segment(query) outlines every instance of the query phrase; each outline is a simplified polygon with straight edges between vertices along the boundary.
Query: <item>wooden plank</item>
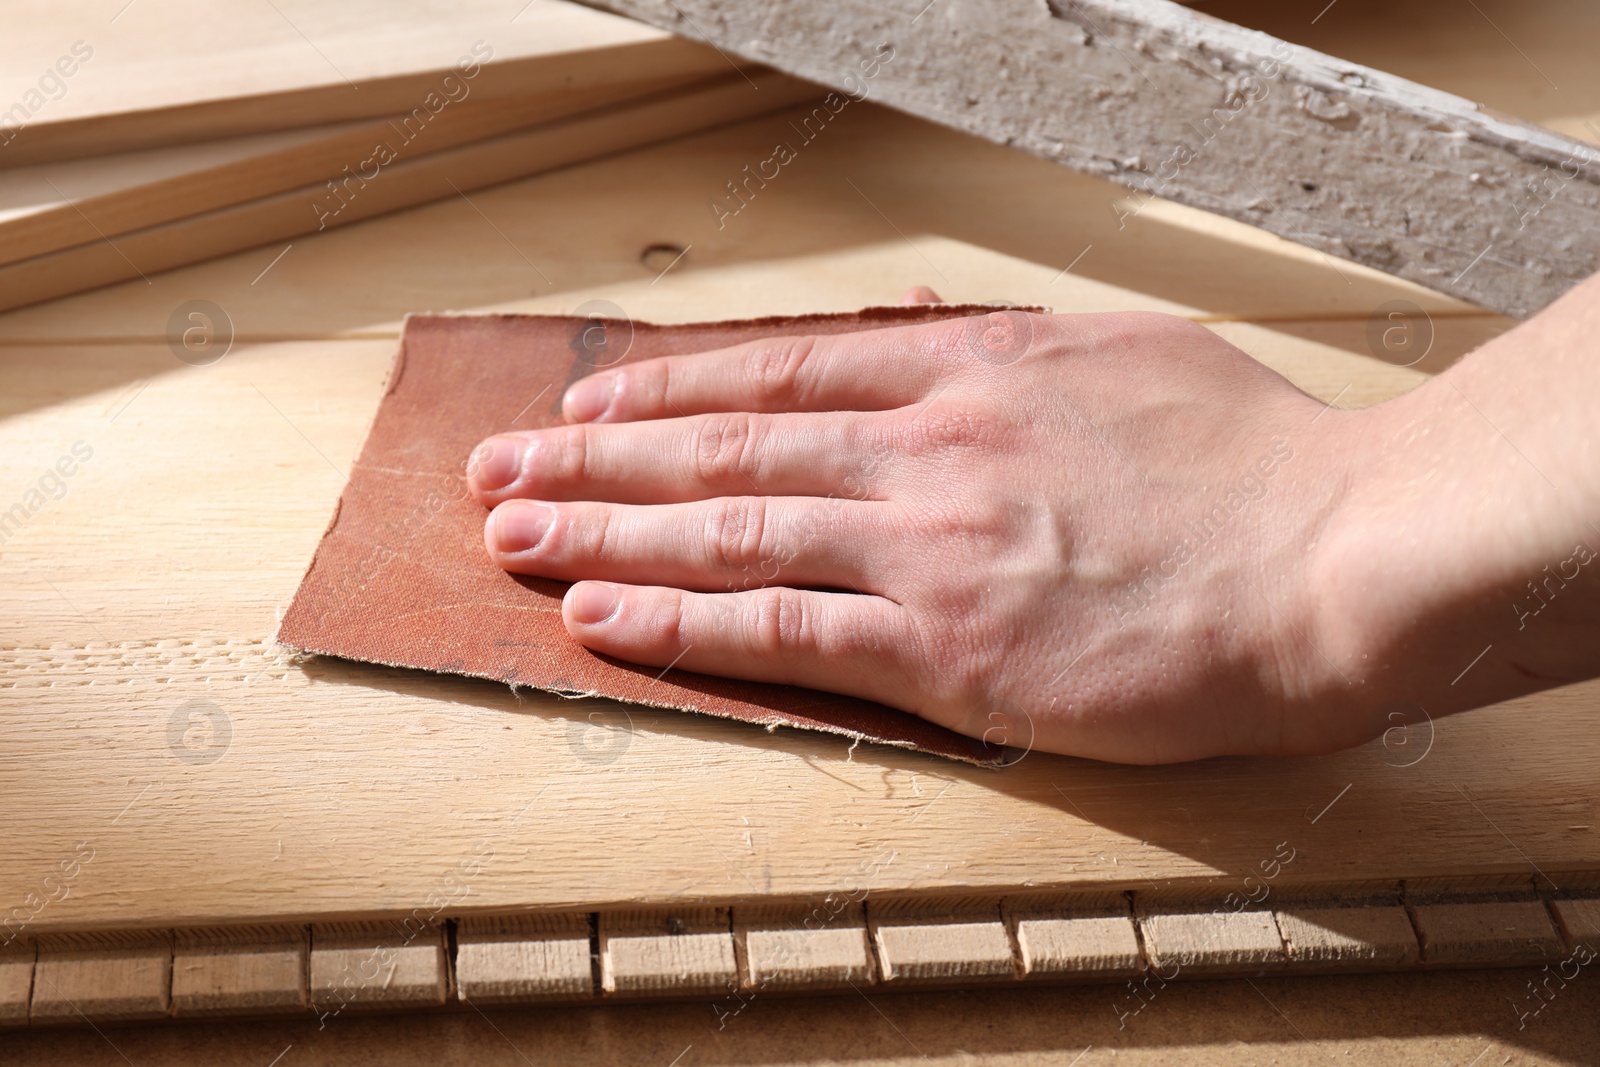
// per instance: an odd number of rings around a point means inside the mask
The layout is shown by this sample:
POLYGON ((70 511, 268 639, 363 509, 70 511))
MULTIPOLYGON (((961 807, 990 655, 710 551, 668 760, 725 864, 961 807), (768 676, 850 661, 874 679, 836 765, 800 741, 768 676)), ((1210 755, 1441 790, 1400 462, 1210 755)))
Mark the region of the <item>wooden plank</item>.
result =
POLYGON ((875 978, 863 904, 839 893, 811 905, 776 905, 733 908, 733 926, 741 964, 741 986, 754 992, 839 989, 870 984, 875 978))
POLYGON ((1368 903, 1346 906, 1309 904, 1281 906, 1273 910, 1288 960, 1297 972, 1304 969, 1368 971, 1409 966, 1421 959, 1417 937, 1406 909, 1397 903, 1368 903))
POLYGON ((1278 969, 1285 962, 1284 942, 1272 911, 1264 909, 1138 913, 1138 920, 1149 965, 1164 979, 1169 981, 1181 974, 1189 977, 1228 974, 1254 974, 1278 969))
POLYGON ((102 4, 92 16, 80 9, 41 5, 10 24, 0 54, 0 166, 20 165, 410 112, 430 94, 457 92, 444 76, 476 69, 472 87, 481 98, 581 88, 614 80, 618 67, 639 79, 692 72, 706 77, 727 69, 728 62, 711 49, 565 3, 535 0, 511 17, 494 0, 471 0, 445 8, 420 2, 385 4, 365 0, 337 6, 179 0, 144 11, 123 11, 124 4, 102 4))
POLYGON ((23 1024, 28 1020, 36 954, 36 947, 31 939, 11 938, 0 944, 0 1026, 23 1024))
POLYGON ((331 186, 322 182, 102 240, 0 266, 0 311, 279 240, 350 224, 432 200, 450 197, 533 173, 785 106, 814 93, 813 88, 780 75, 736 75, 575 117, 393 163, 377 171, 371 182, 357 176, 331 186))
POLYGON ((458 922, 455 972, 458 999, 487 1004, 581 999, 595 995, 589 918, 588 913, 557 913, 510 916, 465 916, 458 922))
POLYGON ((312 1005, 325 1019, 347 1010, 388 1009, 442 1005, 448 996, 448 958, 443 927, 437 925, 386 921, 367 922, 323 923, 312 925, 309 982, 312 1005))
POLYGON ((126 932, 42 935, 38 940, 30 1013, 30 1022, 100 1022, 158 1018, 168 1014, 173 942, 166 931, 130 931, 126 932))
POLYGON ((0 340, 13 342, 100 338, 161 340, 172 309, 200 294, 228 310, 239 339, 397 335, 403 314, 417 309, 480 308, 566 314, 589 296, 601 296, 650 321, 839 310, 897 301, 909 278, 934 282, 946 298, 1040 304, 1062 311, 1148 310, 1198 317, 1273 366, 1290 360, 1299 375, 1341 376, 1327 397, 1352 384, 1341 404, 1365 405, 1387 395, 1368 392, 1368 380, 1417 381, 1511 323, 1354 264, 1335 268, 1319 254, 1239 223, 1157 200, 1120 228, 1107 203, 1125 195, 1119 186, 868 104, 846 112, 744 212, 719 230, 706 201, 753 159, 765 159, 800 114, 784 112, 472 194, 366 224, 300 238, 282 262, 260 277, 284 245, 131 281, 102 297, 70 298, 0 316, 0 340), (1420 371, 1395 358, 1389 374, 1348 369, 1371 365, 1371 321, 1380 307, 1405 300, 1420 333, 1433 335, 1420 371), (662 244, 690 251, 660 282, 643 261, 646 249, 662 244), (887 207, 892 225, 872 205, 887 207))
POLYGON ((343 124, 0 170, 0 263, 10 263, 80 245, 97 243, 123 234, 305 186, 334 182, 375 169, 379 144, 396 160, 414 158, 522 128, 679 87, 703 77, 698 74, 639 81, 618 70, 616 82, 550 93, 475 100, 465 97, 434 112, 343 124))
POLYGON ((869 901, 867 909, 872 942, 883 983, 896 986, 959 984, 1016 977, 1018 968, 1012 943, 997 900, 935 899, 869 901))
POLYGON ((1566 951, 1542 900, 1484 900, 1413 904, 1411 910, 1426 963, 1441 966, 1482 965, 1510 965, 1557 961, 1566 951))
POLYGON ((189 929, 174 931, 171 1000, 174 1015, 253 1014, 306 1010, 310 1006, 308 986, 309 956, 309 930, 302 926, 189 929))
POLYGON ((1029 979, 1104 979, 1136 975, 1144 969, 1144 958, 1126 894, 1058 894, 1042 897, 1007 898, 1002 910, 1016 944, 1022 976, 1029 979))
POLYGON ((725 994, 738 988, 739 980, 729 909, 710 907, 600 913, 598 929, 602 992, 608 995, 670 995, 725 994))
POLYGON ((892 106, 1124 184, 1144 197, 1159 196, 1250 223, 1330 255, 1365 264, 1509 315, 1530 315, 1600 266, 1600 150, 1554 132, 1486 112, 1469 101, 1159 0, 949 0, 917 14, 857 2, 692 0, 663 6, 651 0, 585 0, 590 4, 697 38, 859 98, 869 94, 892 106), (1559 194, 1532 201, 1505 192, 1544 184, 1559 171, 1559 194))
POLYGON ((1600 899, 1592 898, 1556 899, 1551 902, 1551 909, 1569 946, 1585 945, 1593 949, 1600 949, 1600 899))

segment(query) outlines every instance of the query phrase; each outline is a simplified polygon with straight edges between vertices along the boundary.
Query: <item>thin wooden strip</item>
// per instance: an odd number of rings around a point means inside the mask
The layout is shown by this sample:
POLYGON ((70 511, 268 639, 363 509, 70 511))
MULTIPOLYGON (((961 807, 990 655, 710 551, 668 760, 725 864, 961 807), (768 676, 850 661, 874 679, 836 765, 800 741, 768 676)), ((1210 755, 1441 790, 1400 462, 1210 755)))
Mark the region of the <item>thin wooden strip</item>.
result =
POLYGON ((602 991, 608 995, 722 994, 738 988, 739 977, 728 908, 701 907, 664 911, 633 911, 599 914, 598 931, 602 991))
POLYGON ((744 75, 736 75, 492 138, 373 169, 373 177, 342 179, 337 188, 316 184, 127 233, 112 241, 98 241, 0 266, 0 311, 137 277, 283 239, 313 233, 615 152, 639 147, 734 120, 766 113, 814 95, 815 87, 780 75, 759 72, 750 78, 762 89, 754 92, 744 75))
POLYGON ((281 926, 186 930, 174 932, 171 1001, 174 1015, 250 1014, 306 1010, 310 1005, 308 988, 309 930, 303 926, 281 926))
POLYGON ((339 183, 383 147, 397 159, 414 158, 628 100, 639 99, 707 77, 701 72, 641 82, 618 70, 613 83, 495 99, 471 100, 445 108, 421 124, 409 113, 381 120, 244 139, 231 139, 213 146, 185 146, 103 158, 77 165, 79 192, 57 165, 0 170, 0 209, 18 203, 26 206, 0 212, 0 263, 12 263, 324 181, 339 183))
POLYGON ((1271 910, 1258 910, 1187 912, 1146 914, 1141 910, 1138 919, 1150 965, 1168 981, 1179 973, 1191 976, 1214 974, 1244 974, 1276 969, 1285 963, 1283 939, 1271 910))
POLYGON ((1405 967, 1419 962, 1420 954, 1416 934, 1405 908, 1393 902, 1351 906, 1318 906, 1314 904, 1280 905, 1274 912, 1289 963, 1296 970, 1346 970, 1359 971, 1405 967))
POLYGON ((312 929, 309 984, 313 1008, 328 1015, 347 1009, 388 1008, 403 1005, 443 1005, 448 994, 448 961, 443 928, 435 924, 414 925, 391 922, 316 924, 312 929))
POLYGON ((88 1022, 117 1021, 164 1017, 168 1013, 173 942, 168 931, 136 931, 99 934, 45 934, 38 939, 30 1013, 32 1022, 84 1021, 88 1022))
POLYGON ((897 985, 956 984, 972 981, 1014 978, 1018 972, 1015 952, 997 900, 951 898, 942 900, 921 899, 869 901, 867 909, 871 938, 883 982, 897 985))
POLYGON ((0 945, 0 1026, 27 1023, 37 951, 32 939, 16 938, 0 945))
POLYGON ((585 998, 595 995, 589 913, 559 913, 509 916, 477 916, 462 918, 457 925, 456 982, 458 999, 482 1003, 498 1003, 585 998))
POLYGON ((1566 951, 1542 900, 1486 900, 1482 901, 1413 904, 1411 909, 1420 938, 1424 961, 1431 965, 1505 965, 1556 960, 1566 951))
POLYGON ((734 908, 733 917, 735 937, 741 952, 743 986, 754 991, 845 988, 871 983, 874 975, 863 905, 838 895, 813 906, 734 908))
POLYGON ((1570 946, 1586 945, 1592 949, 1600 949, 1600 899, 1584 898, 1580 899, 1556 899, 1551 905, 1562 932, 1570 946))

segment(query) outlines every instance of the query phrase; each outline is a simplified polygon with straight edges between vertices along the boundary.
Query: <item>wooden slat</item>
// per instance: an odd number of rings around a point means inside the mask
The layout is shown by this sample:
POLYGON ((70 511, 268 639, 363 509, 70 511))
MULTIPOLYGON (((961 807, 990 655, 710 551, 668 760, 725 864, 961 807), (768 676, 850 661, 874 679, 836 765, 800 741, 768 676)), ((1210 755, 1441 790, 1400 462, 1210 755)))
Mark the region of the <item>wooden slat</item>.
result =
POLYGON ((0 1026, 21 1024, 27 1022, 33 981, 36 949, 32 939, 13 937, 0 944, 0 1026))
POLYGON ((1416 934, 1406 909, 1396 902, 1349 906, 1317 906, 1313 904, 1280 906, 1274 912, 1288 960, 1296 969, 1313 968, 1320 970, 1373 970, 1411 965, 1420 958, 1416 934))
POLYGON ((894 985, 953 984, 1013 978, 1018 970, 1012 943, 997 900, 929 899, 868 901, 867 911, 872 941, 883 983, 894 985))
POLYGON ((875 979, 863 905, 840 894, 807 906, 734 907, 733 914, 734 933, 740 950, 742 987, 756 992, 837 989, 869 984, 875 979))
POLYGON ((1104 979, 1140 973, 1145 964, 1126 894, 1058 895, 1042 897, 1006 899, 1003 911, 1017 946, 1019 966, 1025 979, 1104 979))
POLYGON ((476 1003, 524 1002, 581 999, 595 994, 589 918, 588 913, 555 913, 542 915, 464 917, 458 922, 455 973, 458 998, 476 1003))
POLYGON ((163 931, 133 931, 124 933, 43 935, 39 938, 30 1013, 32 1022, 99 1022, 159 1018, 168 1013, 172 958, 171 935, 163 931))
POLYGON ((601 987, 605 994, 657 995, 724 994, 738 988, 739 980, 729 908, 702 907, 655 911, 651 910, 601 913, 598 923, 601 987))
POLYGON ((1283 939, 1271 910, 1263 909, 1153 913, 1139 912, 1138 920, 1150 966, 1168 981, 1180 974, 1190 976, 1258 973, 1280 968, 1285 960, 1283 939))
POLYGON ((370 182, 357 178, 343 188, 348 200, 322 181, 120 235, 115 241, 100 240, 0 266, 0 311, 137 277, 246 248, 348 225, 421 203, 451 197, 516 178, 778 108, 815 94, 814 87, 787 77, 770 74, 731 75, 665 93, 414 158, 404 158, 378 170, 370 182))
POLYGON ((414 0, 319 5, 179 0, 137 14, 114 4, 92 15, 79 8, 38 5, 12 19, 0 44, 0 165, 17 165, 407 112, 446 88, 442 79, 463 61, 483 63, 471 86, 480 97, 584 87, 609 80, 619 67, 638 79, 689 72, 707 76, 728 65, 715 51, 641 26, 548 0, 535 0, 509 16, 495 0, 469 0, 443 8, 414 0))
POLYGON ((309 983, 312 1006, 323 1016, 336 1015, 344 1010, 389 1009, 405 1006, 436 1006, 444 1003, 448 993, 448 959, 443 928, 436 925, 415 925, 392 922, 316 923, 312 928, 309 983))
POLYGON ((175 930, 172 969, 171 1004, 175 1015, 252 1014, 304 1010, 308 1008, 309 930, 302 926, 175 930))
POLYGON ((1600 898, 1578 898, 1574 899, 1556 899, 1550 905, 1560 926, 1561 931, 1570 946, 1584 945, 1600 951, 1600 898))
POLYGON ((379 144, 387 146, 396 159, 409 159, 689 83, 701 74, 639 82, 620 69, 613 83, 540 94, 481 100, 465 97, 420 121, 412 115, 396 115, 383 120, 341 124, 28 167, 0 169, 0 264, 11 263, 84 244, 93 244, 141 229, 302 187, 346 178, 350 172, 369 172, 379 144))
POLYGON ((1413 904, 1411 909, 1426 963, 1445 966, 1554 962, 1565 954, 1565 947, 1542 900, 1486 900, 1413 904))

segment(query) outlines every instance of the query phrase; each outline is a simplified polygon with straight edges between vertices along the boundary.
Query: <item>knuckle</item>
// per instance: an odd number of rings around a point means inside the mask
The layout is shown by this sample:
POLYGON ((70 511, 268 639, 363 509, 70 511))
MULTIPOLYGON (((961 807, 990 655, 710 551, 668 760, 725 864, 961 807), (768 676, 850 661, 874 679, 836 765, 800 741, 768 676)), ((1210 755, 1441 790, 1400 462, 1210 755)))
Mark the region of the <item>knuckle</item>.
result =
POLYGON ((900 451, 913 456, 918 456, 974 449, 997 449, 1006 443, 1012 435, 1012 428, 998 413, 971 405, 936 405, 925 409, 900 429, 900 451))
POLYGON ((719 486, 738 480, 755 483, 754 442, 755 424, 750 414, 734 413, 701 417, 694 431, 694 451, 697 475, 702 483, 719 486))
POLYGON ((805 601, 797 591, 779 587, 751 593, 750 609, 751 613, 750 632, 758 650, 774 657, 787 658, 804 651, 813 643, 814 625, 805 601))
POLYGON ((525 466, 539 482, 561 484, 578 484, 588 477, 591 451, 590 438, 593 429, 588 423, 549 431, 541 436, 534 460, 525 466))
POLYGON ((798 400, 802 384, 802 369, 816 349, 817 338, 808 336, 780 340, 758 346, 748 354, 746 370, 754 393, 761 401, 798 400))
POLYGON ((717 502, 711 509, 706 541, 713 563, 725 569, 734 570, 747 567, 760 559, 766 524, 766 502, 761 498, 732 498, 717 502))

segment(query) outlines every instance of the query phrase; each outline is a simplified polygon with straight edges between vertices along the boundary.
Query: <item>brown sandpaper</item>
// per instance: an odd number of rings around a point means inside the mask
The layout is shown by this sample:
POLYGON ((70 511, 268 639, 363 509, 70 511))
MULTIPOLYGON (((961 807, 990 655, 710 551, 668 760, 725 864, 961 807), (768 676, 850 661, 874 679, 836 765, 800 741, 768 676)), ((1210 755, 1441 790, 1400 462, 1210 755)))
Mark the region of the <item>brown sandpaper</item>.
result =
POLYGON ((972 315, 992 308, 938 305, 871 309, 852 315, 812 316, 669 326, 583 318, 514 315, 409 317, 384 398, 324 537, 280 627, 276 640, 294 649, 356 660, 485 678, 557 692, 602 696, 646 705, 712 714, 766 726, 785 725, 906 747, 977 764, 998 764, 1003 750, 873 702, 794 687, 739 681, 627 663, 591 652, 569 637, 560 614, 566 583, 507 574, 491 562, 481 542, 486 510, 467 493, 464 480, 468 456, 480 441, 497 432, 558 425, 565 387, 601 366, 712 349, 766 336, 842 333, 972 315))

